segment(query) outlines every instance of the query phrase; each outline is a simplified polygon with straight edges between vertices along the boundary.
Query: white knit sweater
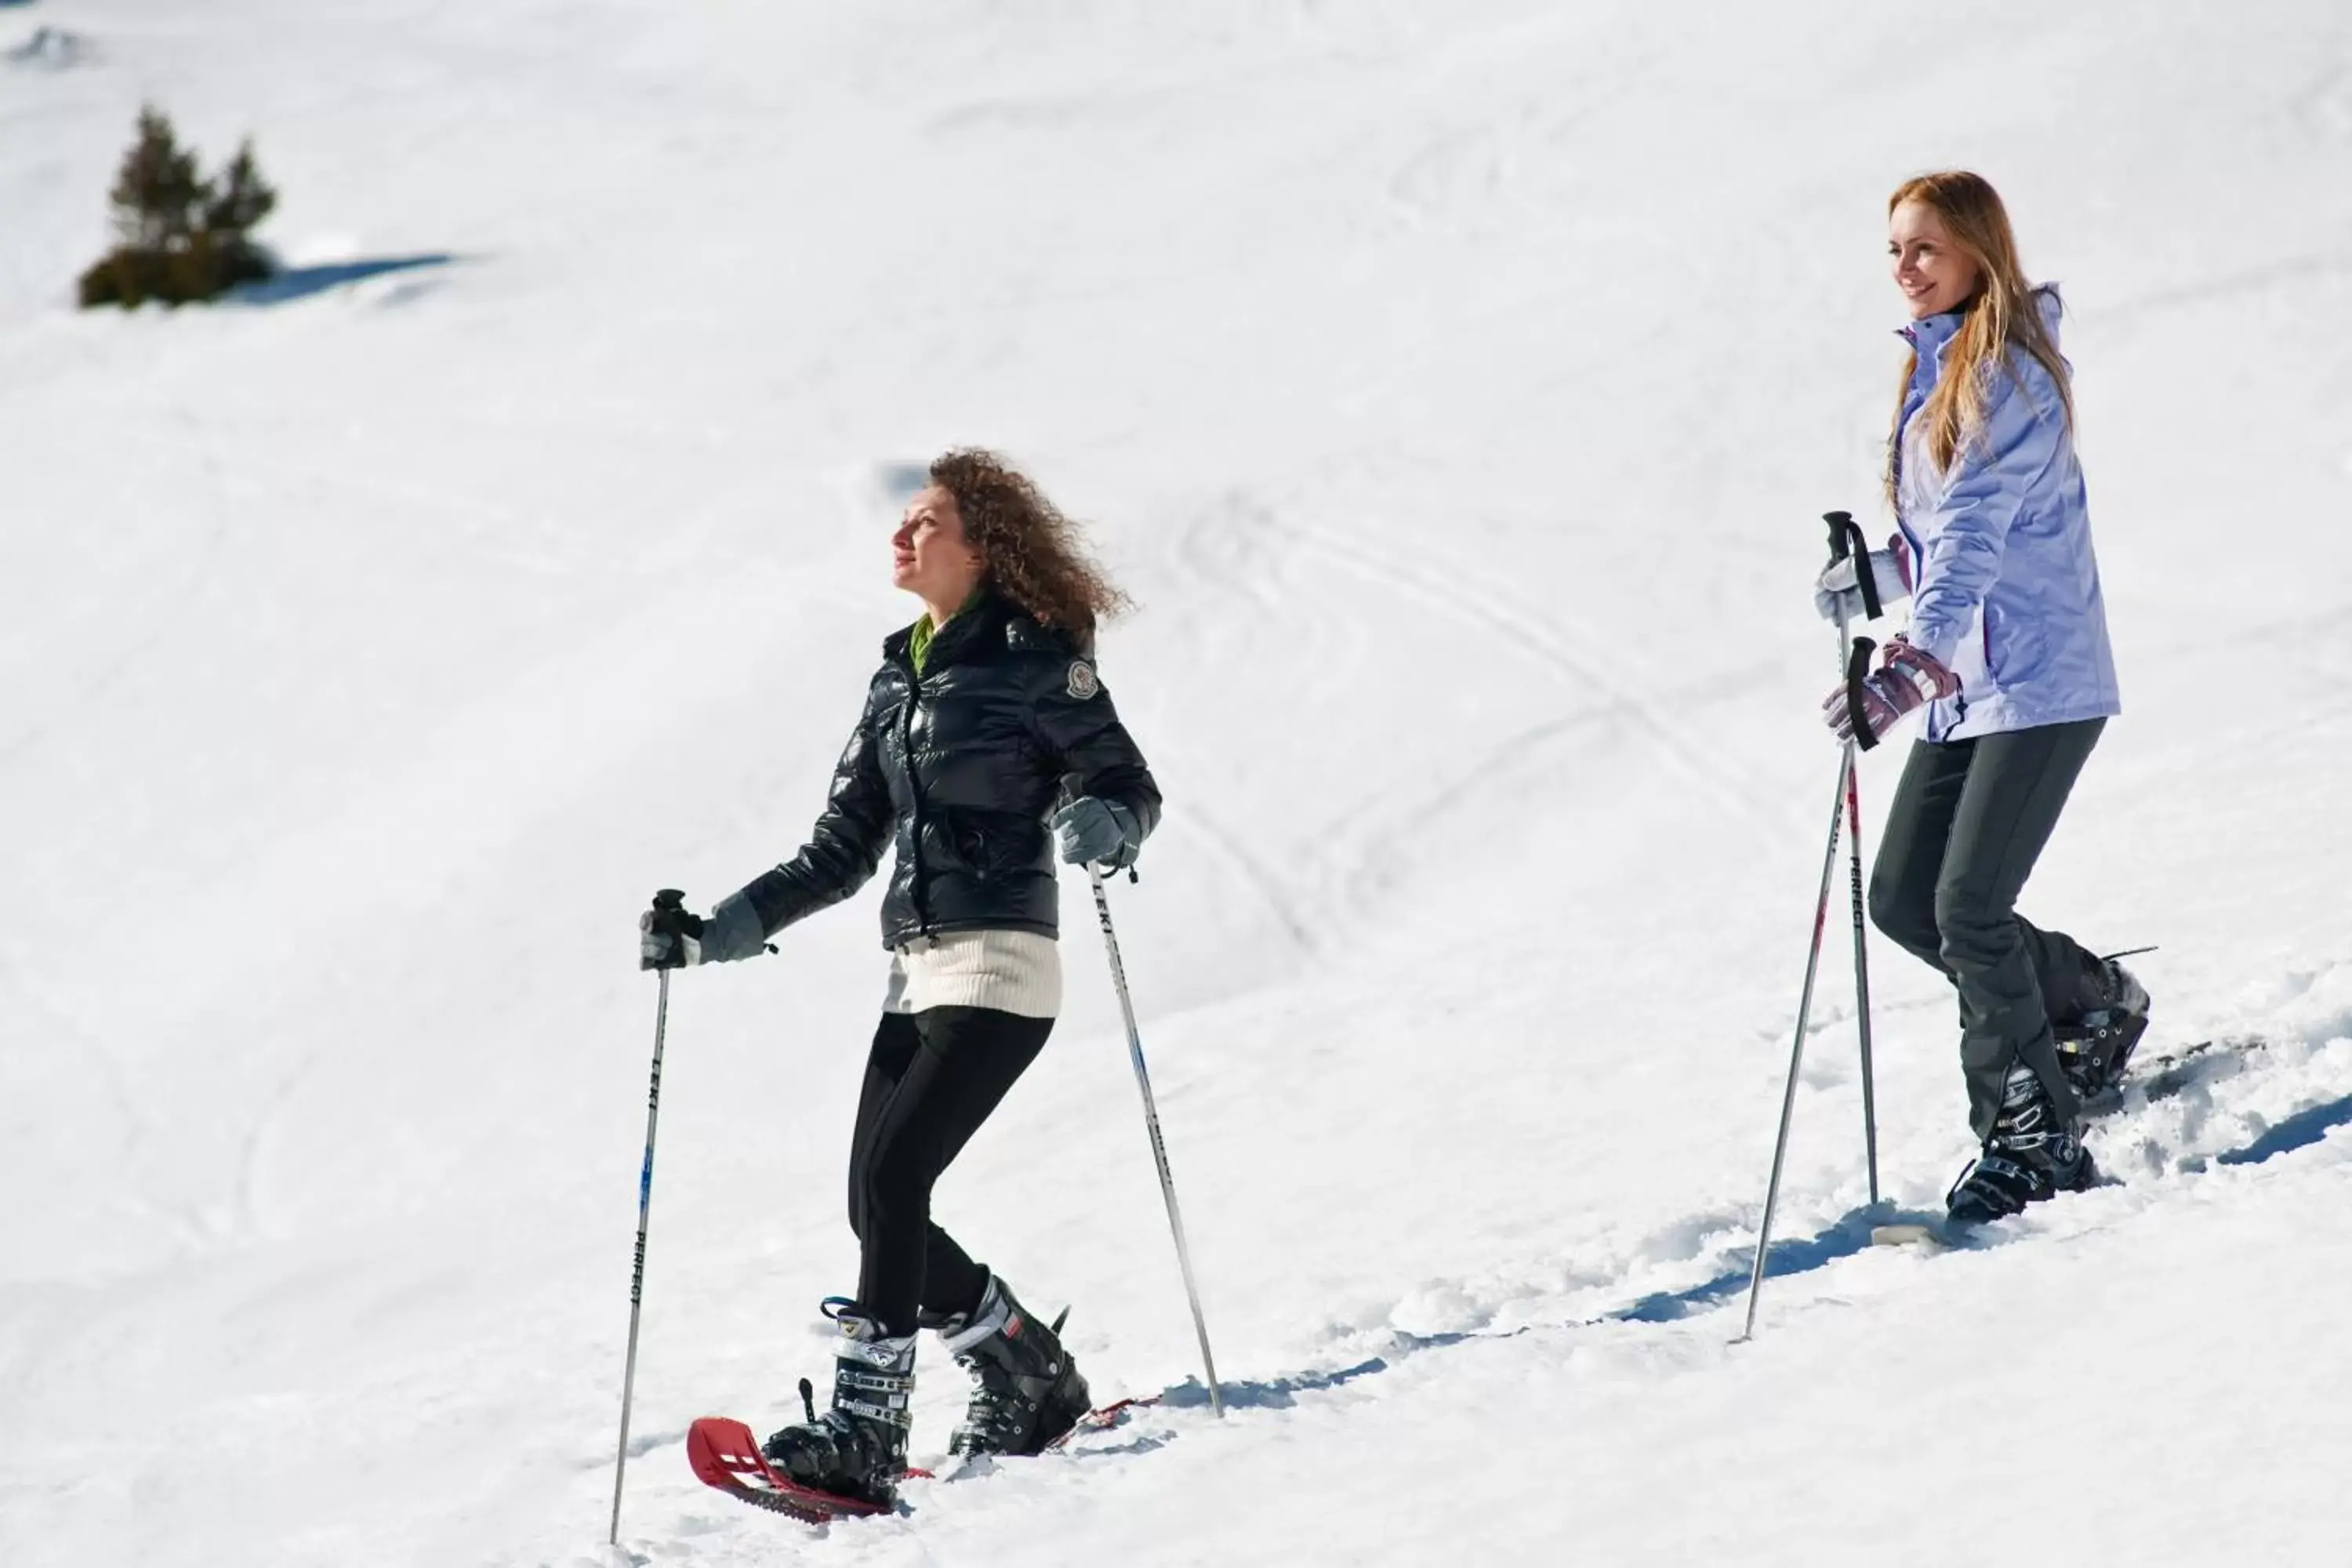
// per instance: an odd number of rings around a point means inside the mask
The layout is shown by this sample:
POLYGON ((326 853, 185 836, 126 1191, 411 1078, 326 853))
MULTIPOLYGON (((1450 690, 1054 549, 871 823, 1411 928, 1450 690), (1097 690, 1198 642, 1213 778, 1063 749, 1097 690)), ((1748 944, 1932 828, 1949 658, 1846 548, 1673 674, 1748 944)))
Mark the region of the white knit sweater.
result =
POLYGON ((1031 1018, 1056 1018, 1061 1000, 1062 980, 1057 941, 1034 932, 986 929, 925 937, 893 949, 885 1011, 910 1015, 947 1005, 991 1008, 1031 1018))

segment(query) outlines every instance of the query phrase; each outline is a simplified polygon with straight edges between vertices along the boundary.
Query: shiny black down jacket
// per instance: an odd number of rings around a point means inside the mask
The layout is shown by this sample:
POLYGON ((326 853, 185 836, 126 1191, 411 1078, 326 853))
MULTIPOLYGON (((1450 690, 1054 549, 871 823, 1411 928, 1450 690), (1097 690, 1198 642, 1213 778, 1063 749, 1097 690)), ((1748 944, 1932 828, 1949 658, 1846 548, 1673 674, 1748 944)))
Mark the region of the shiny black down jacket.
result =
POLYGON ((885 639, 883 662, 869 686, 864 712, 835 770, 829 800, 804 848, 742 889, 768 935, 858 890, 875 872, 886 843, 895 846, 895 862, 880 914, 884 945, 896 948, 927 933, 993 928, 1057 935, 1058 886, 1054 838, 1047 823, 1069 777, 1073 792, 1123 805, 1147 836, 1160 815, 1160 791, 1089 662, 1068 642, 992 594, 950 619, 932 638, 919 678, 908 656, 908 630, 885 639))

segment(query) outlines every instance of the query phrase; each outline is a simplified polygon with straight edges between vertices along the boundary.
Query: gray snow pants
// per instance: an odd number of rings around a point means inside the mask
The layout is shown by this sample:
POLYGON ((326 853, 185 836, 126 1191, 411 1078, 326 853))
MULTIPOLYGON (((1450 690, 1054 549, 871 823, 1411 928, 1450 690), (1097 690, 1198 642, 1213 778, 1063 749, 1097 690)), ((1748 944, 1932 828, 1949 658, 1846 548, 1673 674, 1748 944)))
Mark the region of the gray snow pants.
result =
POLYGON ((1915 743, 1897 787, 1871 880, 1869 903, 1873 922, 1890 938, 1947 975, 1958 991, 1962 1032, 1961 1055, 1974 1130, 1979 1139, 1990 1136, 2009 1068, 2021 1059, 2035 1070, 2062 1117, 2072 1118, 2078 1105, 2058 1061, 2051 1026, 2078 1018, 2095 1001, 2098 961, 2065 934, 2041 930, 2015 913, 2014 904, 2105 723, 2095 719, 1950 742, 1915 743))

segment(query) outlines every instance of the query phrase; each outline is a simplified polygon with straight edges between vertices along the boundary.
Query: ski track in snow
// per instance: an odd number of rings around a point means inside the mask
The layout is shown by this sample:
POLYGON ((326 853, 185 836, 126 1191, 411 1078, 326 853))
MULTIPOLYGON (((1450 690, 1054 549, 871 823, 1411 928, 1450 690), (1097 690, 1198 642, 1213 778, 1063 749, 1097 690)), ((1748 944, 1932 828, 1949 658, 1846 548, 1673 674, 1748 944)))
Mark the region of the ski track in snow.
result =
MULTIPOLYGON (((1396 1303, 1385 1323, 1328 1326, 1329 1354, 1319 1366, 1225 1381, 1221 1391, 1229 1411, 1288 1411, 1317 1396, 1365 1385, 1407 1363, 1486 1342, 1528 1340, 1544 1357, 1572 1356, 1622 1335, 1643 1336, 1671 1324, 1696 1333, 1712 1324, 1727 1342, 1750 1284, 1756 1206, 1747 1204, 1679 1220, 1623 1247, 1556 1261, 1546 1284, 1486 1279, 1430 1280, 1396 1303), (1410 1329, 1403 1321, 1433 1313, 1460 1327, 1410 1329)), ((2151 1104, 2137 1085, 2127 1087, 2125 1107, 2101 1119, 2091 1140, 2107 1178, 2101 1185, 1991 1227, 1961 1249, 1962 1256, 2000 1248, 2055 1247, 2161 1209, 2172 1184, 2214 1180, 2213 1172, 2261 1164, 2310 1147, 2352 1120, 2352 1014, 2294 1036, 2267 1041, 2251 1055, 2231 1051, 2193 1072, 2189 1087, 2151 1104), (2116 1181, 2117 1151, 2133 1152, 2131 1177, 2116 1181)), ((1960 1267, 1961 1258, 1873 1252, 1873 1226, 1935 1212, 1891 1204, 1853 1208, 1823 1221, 1820 1195, 1789 1194, 1766 1282, 1771 1322, 1811 1306, 1836 1303, 1837 1267, 1857 1258, 1893 1271, 1960 1267), (1787 1234, 1787 1218, 1810 1214, 1819 1227, 1808 1236, 1787 1234)), ((1144 1455, 1208 1428, 1207 1392, 1196 1376, 1161 1390, 1159 1408, 1141 1411, 1112 1433, 1083 1436, 1065 1454, 1020 1463, 1021 1468, 1086 1470, 1108 1457, 1144 1455)), ((948 1505, 956 1481, 909 1484, 908 1504, 918 1512, 948 1505)), ((696 1531, 758 1535, 775 1527, 755 1517, 729 1524, 724 1518, 698 1522, 696 1531)), ((635 1458, 683 1445, 681 1430, 631 1445, 635 1458)), ((873 1525, 851 1521, 817 1532, 856 1532, 873 1525)))

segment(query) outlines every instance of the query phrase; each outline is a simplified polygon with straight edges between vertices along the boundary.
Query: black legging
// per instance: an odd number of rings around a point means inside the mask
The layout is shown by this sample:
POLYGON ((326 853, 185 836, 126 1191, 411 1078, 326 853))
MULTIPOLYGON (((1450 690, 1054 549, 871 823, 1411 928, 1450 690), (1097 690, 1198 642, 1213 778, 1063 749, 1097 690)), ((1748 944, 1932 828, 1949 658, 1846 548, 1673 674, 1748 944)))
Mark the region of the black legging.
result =
POLYGON ((849 1165, 848 1215, 863 1247, 857 1301, 893 1337, 915 1332, 920 1316, 945 1317, 978 1307, 990 1273, 929 1218, 932 1185, 1042 1049, 1054 1023, 992 1009, 961 1005, 936 1007, 917 1015, 885 1014, 873 1042, 860 1100, 849 1165))
POLYGON ((1963 1033, 1961 1055, 1977 1135, 1990 1135, 2010 1066, 2021 1060, 2034 1068, 2062 1116, 2072 1117, 2076 1101, 2057 1058, 2051 1024, 2080 1017, 2099 963, 2071 938, 2037 927, 2015 913, 2015 902, 2105 721, 2097 719, 1912 747, 1890 810, 1871 883, 1869 910, 1883 932, 1945 973, 1957 986, 1963 1033))

